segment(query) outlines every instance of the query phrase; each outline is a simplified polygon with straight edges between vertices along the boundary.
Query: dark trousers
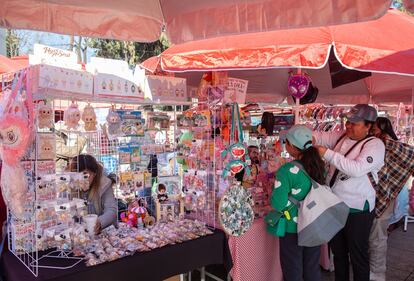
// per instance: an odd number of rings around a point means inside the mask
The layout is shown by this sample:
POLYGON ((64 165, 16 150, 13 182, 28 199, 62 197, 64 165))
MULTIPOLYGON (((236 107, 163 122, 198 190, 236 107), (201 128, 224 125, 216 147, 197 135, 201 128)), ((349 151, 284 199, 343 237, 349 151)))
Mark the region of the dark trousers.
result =
POLYGON ((365 212, 354 213, 350 213, 345 226, 331 241, 330 244, 334 257, 335 277, 335 281, 350 281, 349 272, 349 259, 351 262, 354 281, 369 281, 370 270, 369 261, 369 236, 374 217, 374 212, 364 211, 365 212))
POLYGON ((284 281, 321 281, 320 260, 320 246, 314 247, 304 247, 298 246, 298 238, 297 234, 286 233, 285 237, 280 237, 280 258, 284 281))

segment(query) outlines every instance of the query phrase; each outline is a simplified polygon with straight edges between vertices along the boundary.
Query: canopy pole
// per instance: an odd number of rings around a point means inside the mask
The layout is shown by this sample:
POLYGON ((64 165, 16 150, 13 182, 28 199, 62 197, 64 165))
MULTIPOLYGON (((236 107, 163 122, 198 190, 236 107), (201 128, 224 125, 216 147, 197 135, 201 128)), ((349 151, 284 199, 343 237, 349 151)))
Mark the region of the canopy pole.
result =
POLYGON ((411 103, 410 116, 409 121, 410 119, 410 131, 409 142, 411 142, 413 137, 413 123, 414 107, 414 87, 412 87, 412 96, 411 103))
POLYGON ((295 115, 295 120, 294 122, 295 124, 299 124, 299 117, 300 103, 300 99, 298 98, 296 98, 295 111, 294 109, 295 115))

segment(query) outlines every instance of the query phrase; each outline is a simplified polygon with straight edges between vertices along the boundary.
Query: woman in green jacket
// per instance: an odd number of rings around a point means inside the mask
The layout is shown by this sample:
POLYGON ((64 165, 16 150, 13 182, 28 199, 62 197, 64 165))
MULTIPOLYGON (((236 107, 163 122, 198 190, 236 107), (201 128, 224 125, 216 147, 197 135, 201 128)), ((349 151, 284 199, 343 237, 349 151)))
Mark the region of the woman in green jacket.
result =
POLYGON ((276 173, 276 178, 271 198, 271 204, 274 209, 283 213, 282 217, 276 225, 272 226, 268 225, 268 231, 273 235, 280 237, 280 257, 282 270, 285 281, 321 281, 321 276, 319 263, 320 255, 320 247, 303 247, 298 245, 297 227, 298 209, 296 205, 288 199, 292 198, 301 201, 305 198, 311 187, 311 180, 302 169, 317 182, 325 185, 325 165, 318 152, 312 145, 312 131, 308 128, 302 125, 294 125, 287 133, 285 137, 286 149, 295 160, 287 163, 280 167, 276 173))

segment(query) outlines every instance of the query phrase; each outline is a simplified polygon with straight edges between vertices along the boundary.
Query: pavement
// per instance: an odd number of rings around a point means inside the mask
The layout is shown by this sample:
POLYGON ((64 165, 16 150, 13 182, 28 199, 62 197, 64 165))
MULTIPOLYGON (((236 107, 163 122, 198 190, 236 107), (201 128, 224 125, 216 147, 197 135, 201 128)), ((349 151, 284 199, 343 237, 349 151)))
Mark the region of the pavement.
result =
MULTIPOLYGON (((386 275, 387 281, 414 281, 414 223, 409 223, 407 228, 407 232, 403 231, 402 227, 400 227, 391 232, 388 241, 387 264, 387 270, 386 275)), ((322 281, 333 281, 335 280, 333 272, 328 272, 324 271, 322 277, 322 281)))

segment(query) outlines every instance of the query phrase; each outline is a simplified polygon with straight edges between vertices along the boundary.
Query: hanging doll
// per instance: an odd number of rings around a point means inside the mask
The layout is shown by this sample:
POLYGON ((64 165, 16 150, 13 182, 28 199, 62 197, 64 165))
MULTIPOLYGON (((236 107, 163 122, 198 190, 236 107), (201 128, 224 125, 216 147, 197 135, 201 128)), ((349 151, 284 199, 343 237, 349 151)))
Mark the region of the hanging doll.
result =
POLYGON ((65 110, 64 115, 64 121, 67 128, 68 129, 75 129, 78 127, 80 119, 81 119, 81 114, 77 104, 76 105, 73 101, 72 104, 65 110))
POLYGON ((94 109, 89 103, 84 109, 83 113, 82 114, 82 120, 84 123, 84 127, 85 131, 96 131, 96 124, 97 126, 96 115, 94 109))
POLYGON ((108 128, 108 134, 112 136, 116 136, 121 134, 121 118, 118 113, 117 114, 113 109, 113 107, 109 112, 107 117, 106 117, 108 128))
POLYGON ((29 196, 27 187, 28 185, 26 176, 24 170, 20 164, 20 160, 25 154, 30 144, 32 135, 33 111, 30 91, 25 96, 22 92, 22 84, 27 75, 26 71, 22 71, 19 76, 18 82, 14 84, 10 95, 4 95, 1 108, 4 110, 0 114, 0 157, 3 162, 1 173, 1 187, 4 199, 12 214, 16 218, 20 219, 24 217, 25 205, 29 200, 29 196), (22 95, 26 97, 26 106, 21 99, 22 95))
POLYGON ((53 114, 53 110, 51 106, 49 105, 48 105, 45 101, 38 104, 36 114, 38 124, 38 128, 40 129, 49 128, 47 129, 52 129, 54 124, 53 118, 54 118, 53 114))

